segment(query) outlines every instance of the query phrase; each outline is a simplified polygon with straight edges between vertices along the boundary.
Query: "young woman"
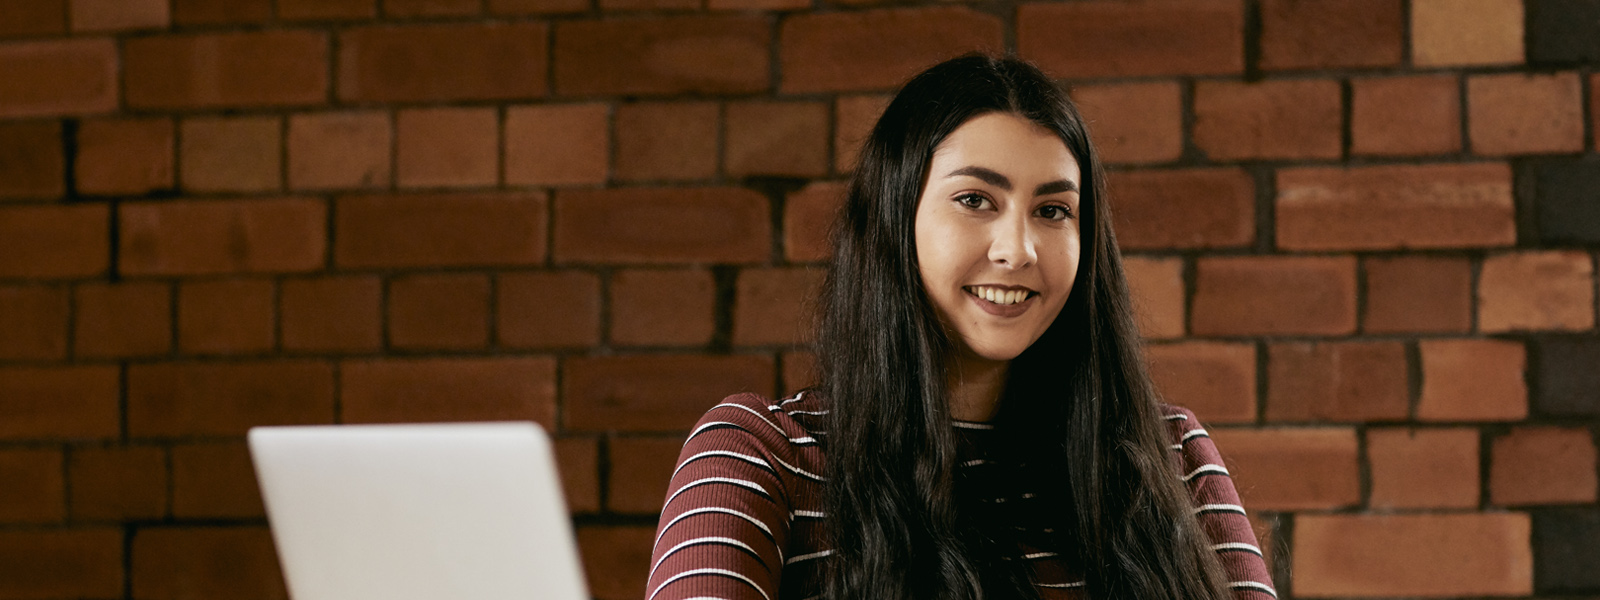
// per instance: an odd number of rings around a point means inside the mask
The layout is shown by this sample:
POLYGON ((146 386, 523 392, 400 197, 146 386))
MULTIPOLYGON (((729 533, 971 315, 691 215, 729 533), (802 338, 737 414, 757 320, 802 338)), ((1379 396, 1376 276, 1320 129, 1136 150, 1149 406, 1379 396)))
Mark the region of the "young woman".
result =
POLYGON ((647 600, 699 598, 750 599, 1097 598, 1263 600, 1276 597, 1251 530, 1217 451, 1190 412, 1159 404, 1143 364, 1106 200, 1102 171, 1081 118, 1067 97, 1039 70, 1016 59, 969 55, 937 65, 908 82, 886 110, 865 144, 835 234, 836 251, 824 291, 817 342, 821 385, 776 403, 750 394, 732 396, 709 411, 687 440, 660 519, 647 600))

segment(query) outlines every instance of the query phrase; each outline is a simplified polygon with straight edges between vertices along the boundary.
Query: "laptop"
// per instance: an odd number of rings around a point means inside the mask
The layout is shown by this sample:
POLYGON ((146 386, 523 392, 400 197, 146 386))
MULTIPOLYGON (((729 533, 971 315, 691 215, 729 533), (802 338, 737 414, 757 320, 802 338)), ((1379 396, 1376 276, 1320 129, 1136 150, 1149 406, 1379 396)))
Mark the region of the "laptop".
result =
POLYGON ((258 427, 249 430, 249 445, 290 596, 294 600, 526 600, 530 599, 583 600, 589 599, 547 435, 534 423, 449 424, 258 427))

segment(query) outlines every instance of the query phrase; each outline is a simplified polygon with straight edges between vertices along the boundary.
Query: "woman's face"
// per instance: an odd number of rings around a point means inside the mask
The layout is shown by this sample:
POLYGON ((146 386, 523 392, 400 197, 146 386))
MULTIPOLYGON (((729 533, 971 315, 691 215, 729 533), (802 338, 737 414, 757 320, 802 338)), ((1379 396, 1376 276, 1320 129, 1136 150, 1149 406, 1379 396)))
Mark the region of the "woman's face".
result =
POLYGON ((922 280, 943 325, 955 334, 959 351, 967 358, 1009 362, 1045 333, 1064 305, 1075 280, 1080 254, 1079 214, 1081 177, 1079 164, 1056 134, 1022 117, 999 112, 982 114, 963 123, 935 149, 915 216, 915 239, 922 280))

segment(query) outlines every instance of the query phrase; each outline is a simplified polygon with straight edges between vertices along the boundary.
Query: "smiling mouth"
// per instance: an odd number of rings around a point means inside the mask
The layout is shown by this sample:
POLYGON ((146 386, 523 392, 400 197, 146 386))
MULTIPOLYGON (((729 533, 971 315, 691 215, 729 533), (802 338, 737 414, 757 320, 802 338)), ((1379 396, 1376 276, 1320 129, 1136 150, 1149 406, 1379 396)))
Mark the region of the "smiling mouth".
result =
POLYGON ((969 294, 992 303, 1000 305, 1011 305, 1018 304, 1038 295, 1040 293, 1023 288, 1009 289, 991 286, 965 286, 961 288, 969 294))

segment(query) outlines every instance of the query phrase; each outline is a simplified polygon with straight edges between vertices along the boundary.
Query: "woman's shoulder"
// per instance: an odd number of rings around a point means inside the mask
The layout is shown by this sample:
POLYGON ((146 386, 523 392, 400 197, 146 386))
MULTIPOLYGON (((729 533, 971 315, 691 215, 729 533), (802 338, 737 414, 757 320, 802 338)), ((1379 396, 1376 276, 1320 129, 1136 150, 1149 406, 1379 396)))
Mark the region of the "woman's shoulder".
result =
POLYGON ((770 446, 807 446, 816 444, 819 436, 826 434, 822 429, 826 421, 827 409, 824 402, 810 391, 803 391, 784 398, 772 400, 760 394, 746 392, 728 396, 708 410, 696 425, 691 437, 711 429, 735 428, 764 441, 770 446))

